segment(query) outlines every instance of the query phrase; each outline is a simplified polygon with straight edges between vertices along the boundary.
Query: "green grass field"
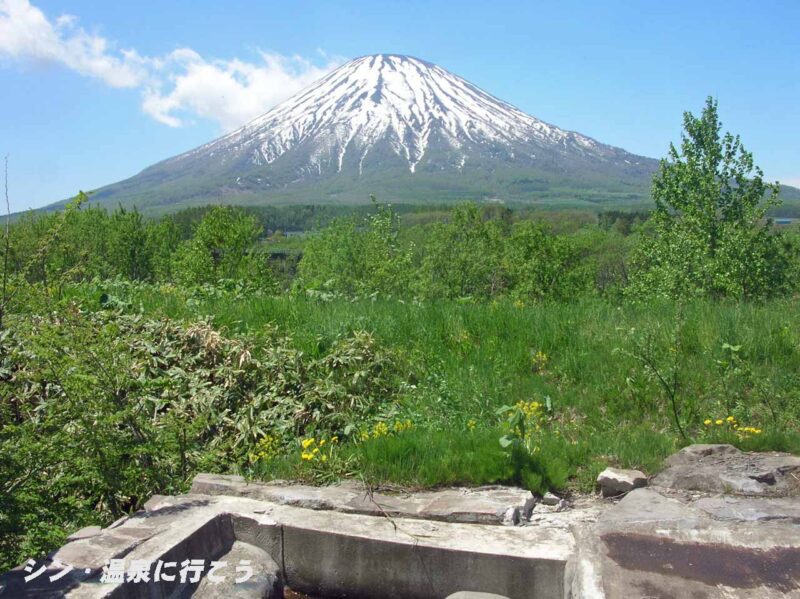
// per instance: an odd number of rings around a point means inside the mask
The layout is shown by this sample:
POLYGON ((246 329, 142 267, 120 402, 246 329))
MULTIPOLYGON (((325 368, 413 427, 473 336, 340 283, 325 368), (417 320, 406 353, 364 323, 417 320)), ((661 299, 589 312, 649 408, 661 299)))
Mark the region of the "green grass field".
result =
MULTIPOLYGON (((190 321, 206 314, 228 336, 244 335, 258 340, 260 332, 272 326, 291 337, 294 346, 310 356, 322 356, 338 338, 358 329, 372 332, 379 343, 400 355, 408 384, 397 403, 386 414, 387 422, 411 420, 413 429, 352 443, 345 441, 337 448, 339 472, 331 463, 322 470, 305 468, 298 448, 246 471, 264 479, 273 476, 329 479, 356 473, 375 483, 426 486, 514 481, 513 465, 498 440, 507 431, 497 409, 521 402, 550 402, 531 443, 542 471, 548 471, 545 486, 590 490, 597 472, 607 465, 641 468, 650 473, 656 472, 665 456, 691 441, 729 440, 742 447, 800 451, 800 329, 793 324, 800 316, 798 305, 790 300, 756 304, 708 302, 616 305, 600 300, 520 306, 507 302, 477 304, 446 301, 419 304, 390 300, 316 301, 297 296, 192 298, 174 287, 138 286, 115 292, 144 314, 190 321), (687 435, 679 434, 668 397, 657 376, 676 377, 679 420, 687 435), (725 426, 703 424, 730 416, 763 432, 751 435, 736 434, 725 426)), ((82 287, 81 302, 90 305, 100 290, 82 287)))

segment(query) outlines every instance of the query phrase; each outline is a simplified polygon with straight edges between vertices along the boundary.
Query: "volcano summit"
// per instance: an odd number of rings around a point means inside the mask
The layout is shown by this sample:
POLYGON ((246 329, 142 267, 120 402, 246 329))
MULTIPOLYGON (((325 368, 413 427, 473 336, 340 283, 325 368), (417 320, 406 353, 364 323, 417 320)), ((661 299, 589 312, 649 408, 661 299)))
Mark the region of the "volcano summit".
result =
POLYGON ((525 113, 438 66, 409 56, 380 54, 354 59, 238 130, 191 151, 153 165, 132 178, 97 190, 94 200, 158 209, 225 200, 237 204, 303 203, 361 203, 373 192, 383 201, 420 202, 497 198, 511 201, 584 204, 645 200, 657 162, 602 143, 589 137, 553 126, 525 113))

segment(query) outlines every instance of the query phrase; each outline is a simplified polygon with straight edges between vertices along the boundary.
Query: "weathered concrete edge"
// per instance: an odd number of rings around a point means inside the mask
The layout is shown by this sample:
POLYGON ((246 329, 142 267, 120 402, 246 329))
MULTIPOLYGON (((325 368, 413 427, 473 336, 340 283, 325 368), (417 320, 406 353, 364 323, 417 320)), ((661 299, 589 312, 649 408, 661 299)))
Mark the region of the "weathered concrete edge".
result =
MULTIPOLYGON (((564 572, 574 547, 572 535, 562 530, 525 528, 481 527, 484 534, 476 535, 475 525, 386 518, 338 513, 332 521, 329 513, 242 498, 190 496, 174 499, 172 504, 153 511, 150 517, 157 521, 159 511, 180 508, 181 500, 190 504, 208 498, 209 504, 183 511, 178 509, 166 528, 126 552, 126 559, 164 560, 189 557, 219 558, 236 539, 266 550, 279 566, 284 581, 302 591, 312 592, 344 590, 356 583, 371 596, 385 596, 387 578, 386 567, 398 559, 407 566, 398 570, 406 580, 403 597, 430 597, 431 574, 419 565, 429 562, 435 564, 436 589, 441 591, 506 589, 514 597, 535 596, 519 593, 524 586, 508 587, 502 580, 523 580, 547 591, 535 597, 564 597, 564 572), (199 538, 211 531, 216 539, 205 539, 199 538), (342 575, 343 572, 356 573, 355 577, 342 575), (324 560, 333 561, 323 568, 324 560)), ((83 599, 105 597, 132 599, 160 595, 161 591, 145 585, 110 585, 93 582, 82 584, 68 595, 83 599)), ((138 514, 120 526, 132 528, 147 521, 148 515, 138 514)))
MULTIPOLYGON (((507 497, 488 497, 495 502, 493 510, 485 504, 479 509, 471 509, 467 499, 463 510, 444 509, 436 505, 440 498, 432 491, 424 501, 415 503, 393 496, 369 492, 365 489, 335 486, 323 487, 312 487, 305 485, 291 485, 279 487, 272 484, 245 480, 243 476, 199 473, 194 479, 189 493, 195 494, 252 498, 279 504, 352 514, 409 518, 446 522, 495 525, 516 524, 530 515, 536 502, 535 498, 529 491, 512 487, 502 488, 506 493, 507 497)), ((465 493, 493 492, 488 488, 460 489, 465 493)), ((481 500, 474 494, 472 501, 481 500)))

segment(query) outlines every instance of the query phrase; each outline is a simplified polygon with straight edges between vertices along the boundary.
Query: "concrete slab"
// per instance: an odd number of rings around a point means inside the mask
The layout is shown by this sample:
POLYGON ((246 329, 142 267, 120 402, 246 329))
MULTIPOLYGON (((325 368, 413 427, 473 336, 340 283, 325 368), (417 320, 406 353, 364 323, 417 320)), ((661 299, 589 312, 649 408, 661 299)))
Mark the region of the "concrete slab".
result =
POLYGON ((198 474, 193 481, 191 492, 197 494, 220 495, 254 498, 279 504, 318 510, 329 510, 366 515, 415 518, 442 521, 501 525, 522 520, 535 501, 531 493, 523 489, 507 487, 487 487, 452 489, 428 492, 390 494, 383 492, 372 492, 362 485, 358 487, 351 481, 344 484, 321 487, 298 485, 247 482, 242 477, 211 474, 198 474))
MULTIPOLYGON (((279 582, 312 596, 442 598, 455 593, 488 593, 518 599, 561 597, 576 599, 645 597, 800 598, 800 501, 794 492, 795 458, 781 454, 745 454, 728 446, 693 446, 671 461, 669 468, 681 467, 661 477, 659 485, 633 490, 621 500, 571 496, 571 509, 536 502, 518 488, 452 489, 419 493, 367 493, 350 483, 321 489, 300 485, 247 483, 242 477, 199 476, 194 488, 208 489, 212 495, 154 496, 143 509, 103 530, 85 530, 51 556, 76 569, 52 585, 43 577, 25 584, 21 568, 0 577, 0 597, 140 598, 280 595, 279 582), (158 582, 100 584, 100 571, 107 560, 174 562, 172 571, 187 559, 201 559, 206 574, 212 560, 234 559, 248 555, 257 566, 252 585, 239 588, 219 587, 202 578, 158 582), (736 496, 697 490, 691 464, 712 471, 710 489, 732 474, 758 484, 756 495, 746 496, 751 483, 739 485, 736 496), (496 526, 502 507, 531 513, 522 526, 496 526)), ((59 573, 51 561, 45 561, 48 576, 59 573)))
MULTIPOLYGON (((107 558, 123 559, 126 571, 135 559, 153 564, 159 560, 175 563, 172 574, 185 559, 203 559, 207 570, 211 560, 223 560, 241 542, 259 556, 269 556, 279 567, 282 581, 296 590, 313 595, 360 597, 412 598, 443 597, 457 591, 490 592, 520 599, 563 597, 565 567, 575 547, 572 535, 565 528, 506 527, 370 516, 308 509, 238 497, 186 495, 181 497, 161 498, 114 529, 106 529, 96 536, 69 543, 58 552, 61 557, 92 566, 92 573, 67 593, 70 598, 93 599, 109 597, 131 599, 188 595, 214 592, 209 582, 197 581, 100 583, 100 571, 107 558)), ((237 589, 247 596, 255 590, 237 589)), ((31 596, 46 596, 40 592, 31 596)))
POLYGON ((610 598, 645 597, 723 597, 727 598, 762 597, 800 597, 800 526, 732 519, 719 520, 697 505, 666 497, 651 489, 640 489, 632 492, 604 514, 589 534, 594 535, 594 541, 583 540, 582 546, 595 544, 600 549, 591 559, 593 569, 600 574, 603 595, 610 598))
POLYGON ((283 524, 286 583, 293 589, 313 595, 369 597, 443 597, 460 590, 493 592, 514 597, 563 597, 564 566, 572 553, 574 544, 571 534, 564 530, 486 526, 407 519, 392 519, 344 514, 332 518, 321 512, 304 513, 301 527, 288 517, 286 506, 280 506, 269 514, 283 524))

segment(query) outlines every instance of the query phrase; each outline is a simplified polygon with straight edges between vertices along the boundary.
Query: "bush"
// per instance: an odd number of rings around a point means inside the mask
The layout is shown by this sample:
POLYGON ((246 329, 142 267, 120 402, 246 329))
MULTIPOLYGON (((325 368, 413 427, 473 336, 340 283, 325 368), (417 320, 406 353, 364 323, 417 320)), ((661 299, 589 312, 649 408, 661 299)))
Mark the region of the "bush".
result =
POLYGON ((216 471, 246 466, 253 447, 268 434, 278 438, 284 446, 311 432, 340 433, 348 424, 361 422, 391 408, 403 383, 395 356, 378 345, 370 334, 358 333, 338 339, 316 359, 292 347, 289 339, 271 333, 260 338, 230 339, 204 321, 188 324, 107 310, 87 313, 70 305, 46 316, 12 317, 10 328, 0 333, 0 495, 0 568, 9 567, 63 542, 65 531, 90 523, 104 523, 140 507, 151 494, 180 492, 197 470, 216 471))
POLYGON ((196 227, 192 238, 182 243, 179 247, 172 266, 175 277, 181 284, 188 285, 212 284, 225 279, 233 280, 246 279, 269 286, 273 283, 269 278, 265 257, 253 249, 261 230, 254 216, 248 215, 240 209, 229 207, 213 207, 203 218, 196 227))
POLYGON ((355 216, 337 219, 329 226, 313 235, 308 241, 298 268, 297 287, 305 290, 333 292, 350 296, 379 294, 387 296, 406 295, 413 272, 411 262, 412 248, 403 247, 398 240, 397 217, 390 207, 378 206, 377 213, 361 218, 355 216))

